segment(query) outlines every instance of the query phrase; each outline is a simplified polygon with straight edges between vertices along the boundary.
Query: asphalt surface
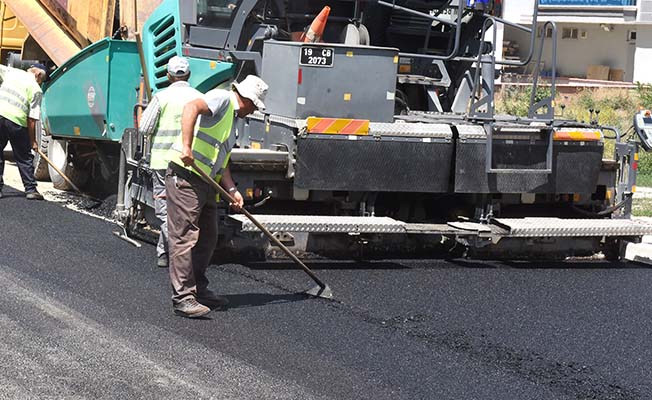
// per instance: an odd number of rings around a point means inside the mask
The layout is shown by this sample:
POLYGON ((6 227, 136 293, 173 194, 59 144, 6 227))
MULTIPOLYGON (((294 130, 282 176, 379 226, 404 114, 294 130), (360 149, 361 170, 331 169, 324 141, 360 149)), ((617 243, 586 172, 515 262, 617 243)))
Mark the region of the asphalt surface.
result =
POLYGON ((49 202, 30 202, 6 187, 0 202, 0 331, 0 399, 74 398, 79 399, 470 399, 652 399, 652 270, 644 266, 593 261, 561 264, 506 263, 440 260, 360 263, 310 263, 334 291, 334 301, 307 298, 297 293, 312 286, 309 277, 286 262, 212 266, 208 273, 214 289, 228 296, 233 306, 204 320, 187 320, 173 315, 167 271, 156 268, 154 246, 134 247, 112 235, 116 226, 49 202))

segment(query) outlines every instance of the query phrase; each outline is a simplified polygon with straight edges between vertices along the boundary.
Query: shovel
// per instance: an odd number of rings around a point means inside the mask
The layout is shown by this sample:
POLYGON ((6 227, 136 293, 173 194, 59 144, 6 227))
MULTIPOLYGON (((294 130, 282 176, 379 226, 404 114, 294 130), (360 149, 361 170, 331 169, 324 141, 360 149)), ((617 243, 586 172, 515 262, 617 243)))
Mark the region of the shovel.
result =
MULTIPOLYGON (((262 232, 289 257, 305 271, 318 286, 312 288, 306 291, 305 294, 316 297, 331 299, 333 295, 330 287, 319 279, 315 273, 311 270, 293 253, 282 243, 251 214, 243 207, 240 211, 262 232)), ((220 195, 231 203, 236 203, 235 199, 213 179, 196 165, 193 160, 190 165, 199 173, 202 179, 216 190, 220 195)))
MULTIPOLYGON (((102 203, 102 200, 97 199, 82 192, 58 167, 54 165, 52 161, 39 149, 37 149, 38 154, 72 187, 79 195, 92 201, 95 203, 93 206, 86 208, 90 209, 94 208, 98 206, 102 203)), ((129 238, 124 227, 123 227, 123 233, 114 230, 113 234, 119 238, 126 241, 131 244, 140 249, 141 244, 134 240, 129 238)))
POLYGON ((41 149, 35 149, 38 153, 57 173, 73 188, 79 195, 92 201, 96 203, 92 208, 96 207, 103 202, 102 201, 86 194, 81 191, 59 168, 53 164, 53 162, 43 153, 41 149))

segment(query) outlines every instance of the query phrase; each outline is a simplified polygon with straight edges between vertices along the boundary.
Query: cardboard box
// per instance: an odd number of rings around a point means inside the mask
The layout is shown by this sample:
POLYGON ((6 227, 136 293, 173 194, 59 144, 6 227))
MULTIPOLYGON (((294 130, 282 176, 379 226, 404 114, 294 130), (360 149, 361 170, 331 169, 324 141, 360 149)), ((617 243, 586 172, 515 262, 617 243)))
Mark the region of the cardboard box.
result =
POLYGON ((596 80, 608 80, 609 78, 610 67, 602 65, 589 65, 587 69, 586 78, 596 80))
POLYGON ((609 76, 609 80, 612 81, 624 81, 624 70, 620 69, 610 69, 609 76))

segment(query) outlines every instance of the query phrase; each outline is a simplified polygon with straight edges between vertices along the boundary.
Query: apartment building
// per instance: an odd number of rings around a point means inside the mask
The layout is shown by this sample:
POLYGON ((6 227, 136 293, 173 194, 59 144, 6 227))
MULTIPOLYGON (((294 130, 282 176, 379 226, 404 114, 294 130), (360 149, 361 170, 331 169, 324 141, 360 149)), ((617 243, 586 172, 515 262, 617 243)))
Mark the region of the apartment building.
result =
MULTIPOLYGON (((552 30, 548 26, 544 27, 545 22, 552 21, 557 24, 557 75, 566 77, 621 80, 627 82, 637 82, 652 83, 652 0, 539 0, 539 11, 538 26, 534 28, 538 38, 545 37, 543 69, 549 72, 551 68, 552 30)), ((527 55, 530 47, 530 38, 528 34, 506 26, 503 33, 505 45, 502 53, 506 58, 527 55)), ((503 0, 503 17, 510 21, 531 25, 535 0, 503 0)))

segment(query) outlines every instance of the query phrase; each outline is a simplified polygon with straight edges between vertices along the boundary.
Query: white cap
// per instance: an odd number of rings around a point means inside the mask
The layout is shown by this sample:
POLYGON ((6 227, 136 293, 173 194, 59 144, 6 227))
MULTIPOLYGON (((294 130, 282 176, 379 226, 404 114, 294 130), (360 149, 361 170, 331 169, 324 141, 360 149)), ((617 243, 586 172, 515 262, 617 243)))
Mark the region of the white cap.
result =
POLYGON ((233 86, 239 95, 252 101, 256 107, 259 110, 266 108, 264 102, 268 90, 268 86, 260 77, 253 75, 249 75, 241 83, 233 83, 233 86))
POLYGON ((190 68, 188 60, 186 58, 178 56, 173 56, 169 61, 167 66, 167 70, 170 75, 176 77, 181 77, 186 75, 190 72, 190 68))

